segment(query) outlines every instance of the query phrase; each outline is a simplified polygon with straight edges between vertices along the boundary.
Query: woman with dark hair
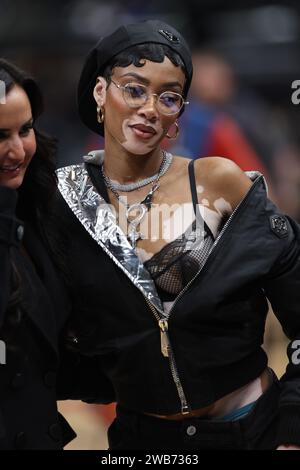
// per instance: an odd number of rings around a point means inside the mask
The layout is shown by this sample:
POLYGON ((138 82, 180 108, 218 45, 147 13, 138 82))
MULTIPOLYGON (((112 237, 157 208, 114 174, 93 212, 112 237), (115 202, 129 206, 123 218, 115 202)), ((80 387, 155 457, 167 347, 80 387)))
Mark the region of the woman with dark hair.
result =
POLYGON ((0 58, 0 78, 1 88, 4 92, 0 106, 0 307, 0 336, 2 348, 2 362, 0 358, 0 449, 59 449, 75 437, 75 433, 57 410, 56 399, 56 375, 58 367, 58 334, 65 322, 69 309, 66 294, 45 247, 44 232, 46 227, 45 222, 50 215, 51 202, 56 186, 54 159, 56 148, 55 141, 35 128, 35 123, 43 108, 41 93, 35 81, 14 65, 0 58))
POLYGON ((187 96, 192 76, 191 56, 187 44, 179 32, 161 21, 152 20, 121 27, 99 41, 88 56, 83 68, 78 90, 79 116, 91 130, 106 137, 104 151, 92 151, 81 165, 73 165, 58 170, 59 190, 62 196, 56 209, 63 228, 70 236, 66 245, 66 264, 69 268, 74 309, 68 328, 68 342, 80 353, 101 358, 102 370, 114 389, 111 400, 117 400, 117 415, 108 432, 110 449, 283 449, 300 446, 300 362, 297 356, 300 326, 300 294, 299 227, 268 200, 264 177, 256 172, 245 173, 234 163, 224 158, 208 157, 194 161, 167 153, 160 147, 164 137, 175 138, 179 129, 178 119, 188 103, 187 96), (290 339, 288 371, 280 381, 268 367, 266 354, 261 347, 268 308, 267 297, 290 339))

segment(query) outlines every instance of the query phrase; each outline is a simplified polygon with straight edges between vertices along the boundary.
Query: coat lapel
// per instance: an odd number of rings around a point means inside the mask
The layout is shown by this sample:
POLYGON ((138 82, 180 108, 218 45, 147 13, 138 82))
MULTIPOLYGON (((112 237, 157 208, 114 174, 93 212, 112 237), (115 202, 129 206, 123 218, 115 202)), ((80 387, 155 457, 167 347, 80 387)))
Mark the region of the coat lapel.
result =
POLYGON ((96 190, 84 165, 73 165, 57 170, 58 182, 58 187, 61 194, 72 211, 89 234, 113 261, 126 275, 131 281, 143 294, 150 303, 159 311, 163 314, 163 308, 154 283, 149 274, 128 241, 124 233, 118 225, 116 221, 115 211, 96 190))

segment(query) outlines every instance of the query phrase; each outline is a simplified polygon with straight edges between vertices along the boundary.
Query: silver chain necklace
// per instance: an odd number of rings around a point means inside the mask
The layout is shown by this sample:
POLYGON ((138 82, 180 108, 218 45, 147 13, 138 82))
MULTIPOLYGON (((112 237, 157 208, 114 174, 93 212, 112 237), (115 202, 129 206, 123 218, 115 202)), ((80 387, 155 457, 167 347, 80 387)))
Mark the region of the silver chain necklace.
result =
POLYGON ((123 184, 117 182, 113 182, 103 171, 103 163, 101 168, 102 174, 106 183, 110 188, 114 188, 117 191, 126 192, 130 192, 134 190, 139 189, 147 185, 156 181, 158 177, 162 177, 168 170, 171 164, 173 159, 173 155, 163 150, 163 157, 161 165, 159 169, 158 173, 144 179, 140 180, 136 182, 123 184))
MULTIPOLYGON (((117 191, 114 183, 112 183, 110 179, 104 172, 102 164, 101 167, 101 171, 106 187, 111 190, 111 191, 118 201, 124 205, 126 209, 126 218, 129 225, 127 238, 128 238, 133 248, 136 249, 137 241, 143 237, 141 232, 139 231, 139 227, 146 214, 150 209, 152 204, 152 198, 154 193, 159 187, 159 180, 166 172, 169 169, 173 156, 164 152, 163 160, 159 170, 155 177, 155 179, 149 192, 141 202, 134 203, 130 205, 126 203, 117 191), (170 156, 167 167, 164 161, 166 155, 170 156), (132 218, 133 213, 136 215, 132 218)), ((134 189, 127 189, 127 191, 131 191, 134 189)), ((145 183, 144 186, 150 183, 145 183)))

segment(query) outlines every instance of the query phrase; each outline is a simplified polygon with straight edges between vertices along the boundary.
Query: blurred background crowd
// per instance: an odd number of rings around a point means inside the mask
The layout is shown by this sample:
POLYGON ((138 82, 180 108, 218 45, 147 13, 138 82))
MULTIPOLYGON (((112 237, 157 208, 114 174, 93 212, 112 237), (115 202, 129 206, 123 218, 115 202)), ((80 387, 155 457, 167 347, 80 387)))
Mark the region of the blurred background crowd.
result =
MULTIPOLYGON (((84 57, 100 36, 108 33, 121 24, 144 19, 159 18, 173 25, 182 32, 189 42, 193 53, 194 73, 189 105, 179 122, 180 134, 177 140, 164 143, 172 152, 196 158, 208 155, 219 155, 232 159, 245 170, 257 169, 265 174, 272 198, 281 210, 300 221, 300 105, 292 103, 292 82, 300 79, 300 3, 295 1, 246 1, 241 2, 213 0, 152 0, 148 2, 141 0, 50 0, 41 2, 37 0, 0 0, 0 55, 31 72, 38 79, 46 99, 46 111, 39 125, 59 140, 58 166, 80 162, 84 153, 102 146, 101 138, 86 129, 79 120, 76 110, 76 87, 84 57)), ((103 449, 107 447, 105 431, 114 414, 114 406, 87 405, 73 402, 60 403, 61 409, 78 433, 78 438, 67 448, 80 449, 103 449)), ((271 312, 268 322, 265 347, 269 352, 272 366, 280 376, 284 371, 286 341, 271 312)))

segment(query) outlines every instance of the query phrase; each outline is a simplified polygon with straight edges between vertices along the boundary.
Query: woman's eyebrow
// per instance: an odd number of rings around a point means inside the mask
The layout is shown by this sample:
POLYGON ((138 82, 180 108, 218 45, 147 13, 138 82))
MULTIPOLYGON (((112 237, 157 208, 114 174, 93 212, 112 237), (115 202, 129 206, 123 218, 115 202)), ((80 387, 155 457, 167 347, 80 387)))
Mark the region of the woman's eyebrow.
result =
MULTIPOLYGON (((145 84, 148 85, 150 84, 150 81, 144 77, 134 72, 128 72, 121 76, 120 78, 127 77, 127 76, 132 77, 145 84)), ((182 84, 178 81, 174 81, 172 82, 163 83, 161 87, 162 88, 170 87, 174 87, 176 86, 181 88, 182 86, 182 84)))
POLYGON ((163 84, 162 88, 163 87, 165 88, 168 87, 178 87, 182 88, 182 84, 180 82, 176 81, 172 82, 170 82, 163 84))
POLYGON ((132 77, 146 84, 150 84, 150 81, 142 76, 134 72, 129 72, 124 74, 119 78, 128 77, 126 76, 132 77))
POLYGON ((31 119, 27 119, 29 120, 25 122, 22 126, 23 127, 27 125, 32 125, 33 123, 33 117, 29 118, 31 119))

